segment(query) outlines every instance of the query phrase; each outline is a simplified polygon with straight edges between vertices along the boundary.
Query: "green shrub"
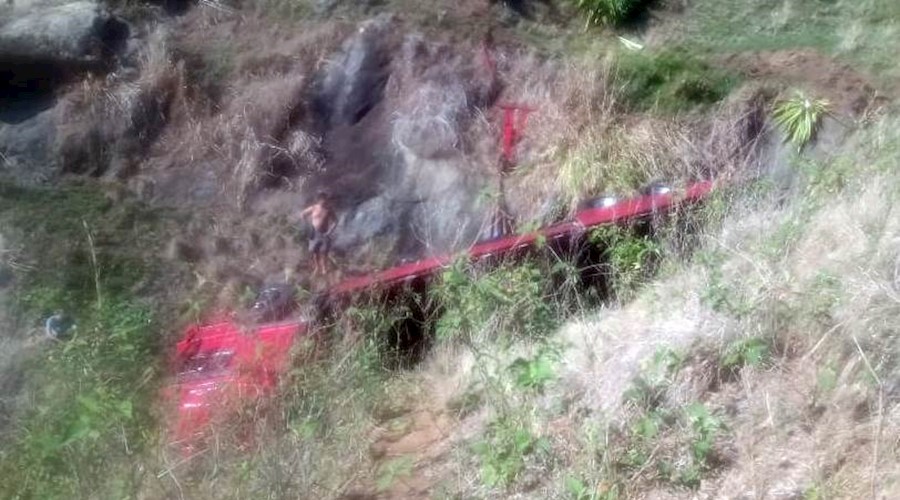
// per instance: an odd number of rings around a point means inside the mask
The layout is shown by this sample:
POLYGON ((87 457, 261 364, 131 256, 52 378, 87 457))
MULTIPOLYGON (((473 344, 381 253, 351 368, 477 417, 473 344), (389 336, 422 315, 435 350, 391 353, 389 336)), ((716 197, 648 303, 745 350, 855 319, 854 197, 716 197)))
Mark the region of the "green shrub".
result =
POLYGON ((619 26, 634 18, 638 14, 650 3, 648 0, 571 0, 577 7, 586 16, 588 25, 598 25, 619 26))
POLYGON ((763 338, 755 337, 751 337, 738 340, 728 345, 721 361, 722 368, 732 373, 736 372, 745 366, 758 367, 769 361, 770 355, 770 343, 763 338))
POLYGON ((727 96, 736 83, 736 79, 723 71, 715 69, 699 59, 690 55, 682 50, 666 50, 658 53, 630 52, 621 54, 617 60, 617 77, 624 99, 637 110, 657 110, 670 113, 686 111, 696 107, 715 103, 727 96))
POLYGON ((663 247, 651 237, 639 235, 630 229, 617 226, 605 226, 593 230, 589 237, 590 242, 603 248, 602 258, 605 263, 614 293, 621 299, 627 298, 634 290, 654 273, 663 254, 663 247))
POLYGON ((157 425, 154 418, 155 381, 159 373, 156 363, 158 349, 153 321, 147 309, 127 302, 109 301, 102 309, 82 315, 74 339, 53 346, 32 362, 27 374, 31 397, 30 409, 22 416, 22 427, 14 444, 0 459, 0 496, 7 498, 61 498, 104 493, 112 497, 128 497, 137 486, 138 476, 129 457, 153 443, 157 425), (114 478, 121 483, 109 484, 114 478))
MULTIPOLYGON (((62 498, 85 497, 120 498, 134 497, 146 468, 147 452, 156 446, 161 337, 155 319, 160 313, 136 297, 137 291, 150 283, 163 227, 155 213, 130 202, 111 204, 99 189, 91 184, 57 186, 52 189, 18 187, 0 182, 0 226, 18 228, 28 252, 29 266, 17 274, 16 293, 5 307, 36 323, 55 311, 63 311, 76 320, 77 328, 66 342, 48 342, 27 353, 22 374, 25 398, 12 417, 17 426, 4 440, 0 461, 0 498, 62 498)), ((170 293, 178 293, 178 286, 171 286, 170 293)))
POLYGON ((518 358, 510 365, 509 369, 513 377, 514 382, 517 387, 541 391, 547 383, 555 379, 554 364, 558 359, 559 355, 557 351, 545 346, 532 358, 528 359, 524 358, 518 358))
POLYGON ((830 112, 831 105, 828 101, 810 98, 798 90, 794 96, 776 103, 773 114, 774 121, 782 130, 786 136, 786 140, 794 144, 801 151, 814 137, 820 124, 821 118, 830 112))
POLYGON ((714 450, 715 441, 723 425, 719 419, 711 414, 706 406, 700 403, 695 403, 685 408, 685 417, 690 426, 692 433, 689 443, 693 462, 680 470, 677 478, 678 482, 686 486, 694 488, 698 487, 703 474, 707 472, 712 466, 711 460, 714 450))
POLYGON ((536 264, 530 261, 517 264, 501 266, 479 277, 474 277, 463 262, 459 262, 443 273, 441 281, 430 290, 431 298, 443 307, 443 312, 436 323, 436 334, 439 339, 451 339, 455 338, 470 339, 491 322, 496 322, 496 327, 491 330, 509 335, 532 338, 541 337, 552 331, 556 323, 555 304, 552 297, 552 283, 536 264))
POLYGON ((490 487, 507 486, 513 482, 526 465, 526 457, 534 453, 544 453, 549 451, 549 441, 544 438, 537 438, 520 422, 510 418, 501 418, 491 423, 485 439, 475 444, 474 450, 481 462, 481 476, 484 483, 490 487))

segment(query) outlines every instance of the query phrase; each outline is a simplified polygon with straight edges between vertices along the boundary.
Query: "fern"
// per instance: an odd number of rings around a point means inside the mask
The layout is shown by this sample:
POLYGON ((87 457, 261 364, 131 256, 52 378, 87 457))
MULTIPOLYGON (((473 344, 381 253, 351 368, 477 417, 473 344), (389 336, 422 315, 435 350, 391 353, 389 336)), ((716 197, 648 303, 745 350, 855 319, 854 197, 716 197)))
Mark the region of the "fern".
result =
POLYGON ((773 115, 775 123, 782 129, 786 136, 786 141, 792 143, 797 146, 798 150, 802 150, 813 138, 820 124, 821 118, 830 112, 830 103, 825 100, 811 99, 801 92, 796 92, 794 97, 781 101, 776 104, 773 115))

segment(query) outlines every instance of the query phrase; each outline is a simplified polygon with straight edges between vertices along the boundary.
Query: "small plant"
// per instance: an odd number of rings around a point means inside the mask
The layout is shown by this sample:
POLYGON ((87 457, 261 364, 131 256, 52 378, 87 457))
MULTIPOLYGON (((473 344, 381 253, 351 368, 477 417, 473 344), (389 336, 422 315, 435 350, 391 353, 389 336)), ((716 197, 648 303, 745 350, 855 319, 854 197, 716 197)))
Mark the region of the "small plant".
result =
POLYGON ((383 493, 390 489, 398 479, 402 479, 410 476, 413 468, 413 461, 411 457, 406 456, 397 458, 389 461, 381 465, 377 470, 376 488, 378 492, 383 493))
POLYGON ((565 488, 572 500, 617 500, 619 497, 619 489, 616 484, 607 489, 603 490, 592 488, 582 480, 573 476, 568 476, 565 481, 565 488))
POLYGON ((729 344, 721 360, 721 367, 731 373, 735 373, 745 366, 758 367, 762 365, 768 361, 770 357, 770 345, 768 341, 762 338, 756 337, 749 337, 751 338, 740 339, 729 344))
POLYGON ((525 466, 527 456, 537 452, 549 452, 549 442, 544 438, 536 438, 522 423, 509 418, 501 418, 490 425, 486 439, 474 445, 474 452, 479 456, 481 463, 481 477, 485 484, 492 487, 507 486, 512 483, 525 466))
POLYGON ((725 257, 721 252, 703 252, 698 255, 698 260, 707 268, 708 278, 708 284, 701 297, 704 302, 715 311, 732 315, 737 318, 745 317, 753 311, 753 305, 733 286, 725 278, 722 267, 725 257))
POLYGON ((604 246, 603 256, 606 261, 614 290, 619 295, 626 298, 633 290, 654 272, 663 252, 663 248, 658 242, 647 236, 640 236, 628 229, 624 229, 616 226, 600 227, 590 234, 590 241, 595 244, 604 246))
POLYGON ((555 374, 553 368, 553 364, 558 358, 558 354, 554 351, 547 348, 542 348, 532 359, 518 358, 510 365, 509 369, 514 378, 515 385, 521 388, 541 391, 547 383, 555 378, 555 374))
POLYGON ((683 357, 670 348, 661 348, 655 352, 653 358, 645 365, 641 374, 634 381, 632 386, 624 393, 624 398, 644 410, 653 412, 661 405, 663 398, 673 379, 680 369, 683 363, 683 357))
POLYGON ((491 330, 532 338, 540 337, 551 331, 555 325, 556 315, 551 298, 551 282, 534 262, 526 262, 515 265, 503 266, 479 277, 474 277, 463 263, 458 263, 443 273, 441 282, 431 289, 431 297, 445 309, 435 325, 438 338, 446 340, 455 338, 469 340, 489 324, 498 326, 491 330))
POLYGON ((632 18, 643 8, 648 4, 647 0, 572 0, 575 5, 581 10, 586 17, 588 25, 602 25, 617 26, 625 23, 632 18))
POLYGON ((782 130, 785 134, 787 142, 791 142, 801 151, 814 137, 820 124, 821 118, 830 112, 831 104, 825 100, 810 98, 801 92, 797 91, 794 96, 776 103, 773 114, 774 121, 782 130))
POLYGON ((695 403, 685 408, 685 416, 692 430, 692 436, 689 443, 692 458, 692 462, 681 469, 676 479, 682 485, 693 488, 698 487, 704 473, 710 469, 712 456, 714 452, 715 439, 723 426, 722 422, 710 413, 704 404, 695 403))

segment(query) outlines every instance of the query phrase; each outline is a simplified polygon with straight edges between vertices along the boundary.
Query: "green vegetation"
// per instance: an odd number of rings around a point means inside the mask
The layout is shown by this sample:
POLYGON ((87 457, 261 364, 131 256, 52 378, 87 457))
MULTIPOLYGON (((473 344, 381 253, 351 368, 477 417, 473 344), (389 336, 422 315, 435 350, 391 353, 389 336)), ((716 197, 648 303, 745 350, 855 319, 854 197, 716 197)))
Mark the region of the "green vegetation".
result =
POLYGON ((900 16, 900 4, 891 0, 778 1, 760 0, 698 0, 693 2, 677 27, 674 39, 701 52, 730 53, 756 51, 816 49, 842 58, 858 67, 862 66, 882 82, 890 84, 898 74, 894 59, 900 38, 895 20, 900 16))
POLYGON ((123 498, 132 496, 143 480, 145 455, 157 442, 158 428, 156 404, 160 372, 160 336, 155 311, 137 298, 135 290, 146 285, 153 257, 118 246, 123 239, 144 242, 142 250, 152 252, 161 227, 153 213, 127 202, 114 207, 97 189, 89 185, 68 187, 56 190, 26 189, 0 184, 0 222, 15 229, 27 241, 27 263, 18 274, 19 301, 7 305, 36 323, 55 311, 63 311, 75 318, 78 327, 66 342, 46 341, 25 360, 27 404, 17 410, 17 425, 4 440, 7 444, 0 459, 0 496, 7 498, 60 498, 97 496, 123 498))
POLYGON ((392 487, 396 481, 407 477, 410 475, 413 465, 411 457, 399 457, 388 462, 380 467, 377 474, 376 489, 380 492, 386 491, 392 487))
POLYGON ((737 340, 728 345, 721 359, 720 366, 727 371, 734 373, 744 366, 755 367, 759 367, 768 362, 770 355, 770 344, 764 339, 756 337, 751 337, 737 340))
POLYGON ((637 287, 651 277, 656 270, 660 260, 663 256, 663 247, 649 235, 639 235, 635 229, 614 226, 606 226, 593 230, 589 236, 590 242, 602 248, 602 260, 607 269, 607 275, 616 298, 623 300, 630 298, 637 287))
POLYGON ((571 0, 586 17, 588 25, 604 25, 619 26, 634 18, 640 12, 647 7, 648 0, 571 0))
POLYGON ((492 487, 501 486, 507 486, 513 482, 526 466, 526 459, 530 454, 549 453, 549 440, 535 437, 523 422, 508 417, 496 420, 489 425, 484 440, 475 444, 474 449, 481 462, 481 477, 485 484, 492 487))
POLYGON ((460 262, 444 272, 440 283, 431 290, 431 298, 444 309, 436 323, 437 338, 445 340, 456 339, 470 340, 485 327, 491 327, 492 331, 511 339, 522 336, 529 338, 540 338, 552 329, 556 322, 557 293, 536 261, 512 265, 503 265, 476 277, 467 270, 464 263, 460 262))
POLYGON ((67 498, 74 494, 86 497, 101 491, 110 497, 128 497, 141 484, 140 455, 155 443, 158 430, 153 407, 160 369, 155 362, 159 348, 154 337, 156 326, 146 310, 123 299, 113 297, 100 309, 83 312, 79 318, 78 330, 73 339, 53 346, 29 362, 29 384, 34 403, 22 417, 20 437, 0 461, 0 477, 4 478, 2 489, 4 498, 67 498))
POLYGON ((675 113, 688 111, 715 103, 723 99, 736 84, 737 79, 724 71, 714 68, 684 49, 669 49, 658 53, 644 52, 625 52, 618 55, 615 75, 625 101, 636 110, 645 111, 651 110, 666 113, 675 113))
POLYGON ((649 165, 623 130, 614 129, 600 135, 586 137, 579 141, 576 146, 566 151, 558 172, 557 181, 566 203, 574 207, 578 202, 601 194, 622 195, 633 193, 650 181, 655 174, 653 166, 649 165))
POLYGON ((782 130, 786 136, 786 140, 792 142, 800 151, 814 138, 823 116, 829 113, 830 105, 827 101, 811 98, 798 91, 793 97, 776 103, 773 115, 774 121, 782 130))
POLYGON ((553 368, 554 362, 559 359, 559 353, 544 345, 534 357, 529 359, 521 358, 516 359, 509 367, 515 383, 517 387, 525 389, 534 389, 539 391, 543 389, 546 384, 555 378, 555 374, 553 368))

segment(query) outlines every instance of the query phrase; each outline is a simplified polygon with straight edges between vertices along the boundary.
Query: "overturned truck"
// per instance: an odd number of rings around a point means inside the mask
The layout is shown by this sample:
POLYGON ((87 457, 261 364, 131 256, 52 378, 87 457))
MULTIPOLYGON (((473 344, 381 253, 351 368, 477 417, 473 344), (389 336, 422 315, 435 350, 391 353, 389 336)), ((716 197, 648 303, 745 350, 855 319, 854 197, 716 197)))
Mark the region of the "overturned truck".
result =
MULTIPOLYGON (((290 350, 297 340, 312 333, 361 298, 377 296, 389 301, 408 296, 412 293, 425 293, 431 281, 438 278, 444 269, 460 258, 488 266, 504 260, 520 258, 528 253, 542 249, 584 261, 596 260, 598 256, 587 242, 590 231, 604 226, 651 224, 655 218, 662 217, 678 208, 693 205, 707 198, 715 189, 712 181, 693 183, 680 192, 660 185, 649 188, 640 196, 624 199, 601 197, 585 203, 572 219, 526 233, 510 235, 479 242, 462 255, 442 255, 399 265, 374 273, 350 277, 298 307, 288 307, 280 295, 292 288, 265 290, 256 306, 260 323, 244 327, 231 318, 190 327, 176 347, 174 364, 174 383, 167 391, 176 408, 170 431, 170 442, 190 451, 208 432, 214 419, 238 405, 251 403, 276 390, 279 378, 290 366, 290 350), (294 319, 283 319, 292 314, 294 319)), ((404 335, 427 335, 423 331, 407 330, 404 335)), ((407 339, 415 343, 423 339, 407 339)))

